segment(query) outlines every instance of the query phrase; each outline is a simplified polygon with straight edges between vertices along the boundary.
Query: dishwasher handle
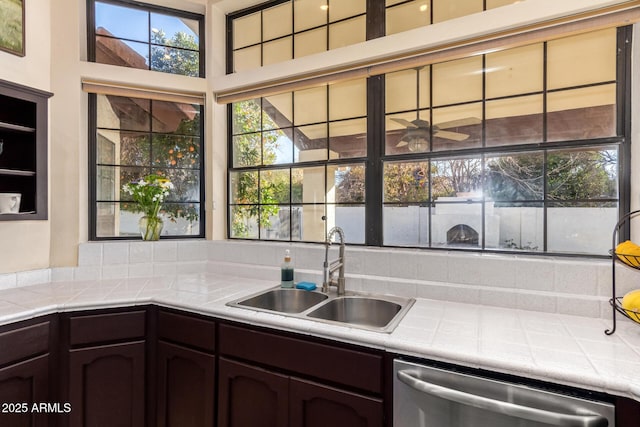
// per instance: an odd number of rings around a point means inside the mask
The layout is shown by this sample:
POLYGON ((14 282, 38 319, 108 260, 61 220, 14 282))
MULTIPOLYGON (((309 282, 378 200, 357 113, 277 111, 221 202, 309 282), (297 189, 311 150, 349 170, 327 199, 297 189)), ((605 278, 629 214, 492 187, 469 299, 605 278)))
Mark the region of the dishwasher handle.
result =
POLYGON ((409 370, 399 370, 397 374, 398 379, 415 390, 447 400, 506 415, 531 421, 540 422, 556 426, 567 427, 608 427, 608 419, 598 414, 573 415, 554 412, 493 399, 468 393, 427 382, 417 377, 417 372, 409 370))

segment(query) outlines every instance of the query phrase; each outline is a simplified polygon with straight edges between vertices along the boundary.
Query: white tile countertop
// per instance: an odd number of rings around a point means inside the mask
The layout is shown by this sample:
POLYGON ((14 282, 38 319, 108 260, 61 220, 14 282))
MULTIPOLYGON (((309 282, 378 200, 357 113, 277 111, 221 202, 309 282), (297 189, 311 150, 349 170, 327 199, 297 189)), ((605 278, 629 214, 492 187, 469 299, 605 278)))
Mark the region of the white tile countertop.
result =
POLYGON ((392 334, 375 332, 228 306, 227 302, 275 286, 274 282, 213 273, 182 274, 162 277, 53 282, 0 290, 0 325, 57 312, 151 304, 181 309, 212 316, 374 347, 392 352, 448 362, 624 396, 640 401, 640 326, 625 319, 619 319, 616 333, 608 337, 603 331, 611 327, 611 322, 603 319, 443 301, 419 298, 392 334))

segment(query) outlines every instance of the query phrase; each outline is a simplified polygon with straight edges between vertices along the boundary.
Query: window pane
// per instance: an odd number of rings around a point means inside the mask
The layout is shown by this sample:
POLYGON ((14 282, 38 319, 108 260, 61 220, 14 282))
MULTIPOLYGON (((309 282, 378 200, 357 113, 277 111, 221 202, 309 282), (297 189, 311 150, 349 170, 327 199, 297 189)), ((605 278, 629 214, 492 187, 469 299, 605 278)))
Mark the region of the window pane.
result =
POLYGON ((388 74, 385 77, 385 111, 388 113, 407 110, 414 110, 418 108, 418 98, 417 94, 418 88, 418 83, 417 72, 414 70, 405 70, 388 74))
POLYGON ((108 34, 114 37, 142 41, 144 42, 148 40, 149 34, 148 18, 149 16, 148 12, 142 10, 109 4, 107 3, 95 2, 95 13, 96 33, 102 33, 101 29, 107 30, 108 34))
POLYGON ((329 146, 332 156, 334 153, 340 158, 361 157, 366 155, 366 147, 367 137, 366 128, 367 124, 366 119, 356 119, 329 123, 329 146))
POLYGON ((99 35, 96 38, 96 62, 105 64, 114 65, 140 69, 149 69, 148 56, 149 58, 149 45, 144 43, 116 39, 108 37, 103 37, 99 35))
POLYGON ((292 37, 286 37, 269 42, 263 43, 263 65, 267 65, 282 62, 293 58, 292 43, 292 37))
MULTIPOLYGON (((196 50, 190 50, 178 48, 174 48, 155 45, 151 47, 151 61, 150 70, 195 77, 199 76, 199 52, 196 50)), ((197 48, 197 45, 185 43, 184 47, 191 49, 197 48)))
POLYGON ((510 251, 540 252, 544 250, 544 209, 542 203, 531 203, 513 202, 507 203, 487 202, 485 208, 485 225, 487 229, 485 247, 493 249, 502 249, 510 251))
POLYGON ((233 137, 233 166, 236 167, 255 166, 260 165, 262 161, 261 156, 261 139, 262 137, 260 133, 249 134, 236 136, 233 137))
POLYGON ((200 231, 200 203, 165 203, 160 217, 172 218, 168 220, 164 219, 163 234, 174 235, 198 235, 200 231))
POLYGON ((297 212, 300 218, 298 228, 302 229, 298 237, 295 233, 291 236, 293 240, 300 240, 314 242, 324 242, 326 236, 325 229, 325 223, 322 219, 325 214, 325 205, 303 205, 301 206, 294 206, 292 209, 292 215, 297 212))
POLYGON ((262 163, 265 165, 287 163, 293 163, 293 154, 292 129, 282 129, 280 130, 276 130, 264 132, 263 137, 263 159, 262 163))
MULTIPOLYGON (((433 131, 434 137, 432 144, 432 150, 450 150, 471 148, 476 147, 481 145, 481 127, 482 107, 481 103, 472 103, 452 107, 438 108, 433 108, 433 117, 434 127, 433 131)), ((428 120, 427 118, 423 118, 421 114, 421 120, 428 120)))
POLYGON ((327 26, 307 31, 300 33, 294 35, 294 58, 300 58, 305 56, 327 51, 327 26))
POLYGON ((153 167, 200 168, 199 158, 200 160, 200 138, 194 137, 174 135, 154 135, 152 139, 153 147, 152 146, 153 167))
POLYGON ((603 30, 547 42, 548 84, 549 89, 561 88, 600 82, 612 81, 616 79, 616 28, 603 30))
POLYGON ((104 130, 98 130, 97 138, 98 146, 98 164, 105 164, 116 165, 120 164, 134 166, 134 165, 141 166, 149 165, 150 161, 150 147, 149 134, 135 132, 104 130))
POLYGON ((331 3, 329 10, 329 20, 332 22, 350 17, 357 15, 366 13, 366 0, 352 0, 348 1, 335 1, 331 3))
POLYGON ((233 103, 232 114, 232 120, 233 134, 240 134, 254 132, 261 130, 262 116, 262 112, 259 99, 250 100, 233 103))
POLYGON ((323 165, 318 167, 312 167, 292 169, 292 188, 291 201, 298 204, 302 203, 306 204, 311 203, 325 203, 325 169, 323 165))
POLYGON ((238 50, 233 53, 233 68, 234 72, 244 71, 257 68, 262 65, 261 58, 261 54, 262 50, 260 45, 254 46, 245 48, 238 50))
POLYGON ((616 96, 616 84, 611 84, 549 93, 547 97, 547 141, 595 138, 613 136, 617 133, 615 124, 616 114, 615 102, 616 96))
POLYGON ((327 205, 327 228, 331 229, 334 225, 343 228, 346 243, 351 244, 361 244, 365 243, 365 209, 364 205, 359 204, 355 205, 327 205))
POLYGON ((609 147, 598 150, 576 150, 552 151, 548 152, 547 165, 548 198, 552 200, 577 200, 617 198, 618 183, 617 178, 617 147, 609 147))
POLYGON ((292 34, 292 6, 290 1, 264 10, 263 13, 263 40, 270 40, 287 35, 292 34))
POLYGON ((229 207, 230 215, 230 236, 233 238, 238 238, 257 239, 259 230, 258 220, 259 208, 257 205, 251 206, 232 206, 229 207))
POLYGON ((290 240, 291 213, 289 207, 285 207, 272 205, 263 205, 260 209, 260 239, 279 240, 290 240))
POLYGON ((483 11, 483 0, 432 0, 433 8, 433 22, 437 23, 483 11))
POLYGON ((317 160, 327 160, 328 156, 327 143, 327 135, 328 129, 325 123, 317 125, 302 126, 294 129, 294 139, 295 143, 294 154, 294 161, 299 162, 305 162, 317 160))
POLYGON ((430 137, 429 114, 427 110, 420 112, 421 118, 417 118, 415 113, 410 113, 391 115, 386 117, 385 124, 386 129, 385 144, 385 150, 386 154, 398 154, 410 152, 425 152, 430 150, 430 137), (426 121, 421 117, 426 117, 426 121))
POLYGON ((547 210, 547 221, 548 251, 584 254, 607 255, 611 247, 611 233, 618 220, 618 208, 617 203, 564 203, 560 205, 552 205, 547 210), (595 228, 594 224, 599 224, 595 228))
POLYGON ((366 79, 356 79, 333 84, 329 85, 329 120, 336 120, 364 116, 366 116, 367 108, 366 79))
POLYGON ((430 24, 430 13, 428 4, 420 0, 413 0, 394 7, 386 8, 386 35, 389 35, 428 25, 430 24))
POLYGON ((485 112, 486 116, 485 127, 486 146, 506 145, 542 142, 544 137, 543 126, 543 95, 517 97, 491 101, 486 101, 485 112))
POLYGON ((544 52, 542 43, 513 49, 507 50, 486 55, 486 97, 491 98, 512 95, 543 91, 543 71, 544 52))
MULTIPOLYGON (((475 158, 455 158, 433 161, 431 165, 432 181, 432 198, 436 201, 442 201, 447 198, 455 198, 459 196, 464 200, 467 200, 467 194, 475 194, 481 189, 482 173, 482 164, 479 157, 475 158)), ((444 211, 449 208, 443 208, 444 211)))
POLYGON ((259 202, 262 204, 283 204, 290 203, 291 199, 290 188, 290 169, 260 170, 260 198, 259 202))
POLYGON ((365 167, 361 164, 351 164, 349 165, 331 165, 327 166, 327 201, 331 203, 363 203, 365 200, 365 167))
POLYGON ((326 25, 327 21, 327 11, 328 9, 326 0, 298 0, 294 2, 294 30, 296 32, 322 25, 326 25))
POLYGON ((488 157, 485 161, 486 167, 485 173, 486 177, 485 190, 488 197, 497 202, 511 202, 525 200, 544 200, 544 185, 543 181, 544 171, 544 156, 542 152, 532 152, 530 153, 518 153, 488 157))
POLYGON ((229 180, 231 204, 256 204, 258 201, 258 171, 243 171, 241 172, 230 172, 229 180))
POLYGON ((383 239, 384 245, 396 246, 429 247, 429 207, 417 205, 385 205, 383 208, 383 228, 384 232, 383 239))
POLYGON ((150 35, 152 43, 163 44, 180 47, 187 47, 186 44, 193 45, 197 50, 199 41, 199 23, 195 20, 165 15, 164 14, 150 13, 151 25, 151 33, 150 35))
POLYGON ((326 86, 321 86, 321 87, 306 89, 294 92, 294 123, 298 125, 315 123, 327 121, 327 90, 326 86))
POLYGON ((256 44, 261 42, 261 13, 257 12, 243 17, 235 18, 233 21, 233 45, 234 49, 237 49, 251 45, 256 44))
POLYGON ((355 18, 329 25, 329 49, 334 49, 366 41, 366 16, 360 16, 355 18))
POLYGON ((174 188, 170 193, 166 200, 169 202, 199 202, 201 198, 200 191, 200 171, 191 169, 155 169, 151 172, 165 176, 173 183, 174 188))
POLYGON ((283 94, 269 96, 262 99, 263 121, 263 129, 272 129, 280 127, 290 127, 293 122, 293 116, 292 93, 288 92, 283 94))
POLYGON ((462 102, 473 101, 482 99, 482 82, 483 78, 482 73, 482 58, 479 56, 433 65, 432 69, 433 77, 432 89, 433 93, 433 105, 445 105, 462 102))
POLYGON ((183 135, 200 135, 200 109, 198 105, 172 102, 160 101, 152 100, 153 113, 152 118, 152 132, 173 133, 183 135))
POLYGON ((432 247, 452 247, 459 248, 478 249, 482 247, 483 236, 482 221, 482 205, 477 198, 470 198, 466 196, 460 196, 456 197, 439 197, 432 210, 431 221, 432 247))
POLYGON ((425 202, 429 202, 429 163, 425 161, 419 161, 417 162, 387 162, 384 166, 384 171, 383 198, 385 203, 396 203, 425 202))
POLYGON ((151 104, 150 100, 135 98, 106 95, 97 95, 97 127, 101 128, 146 131, 150 129, 149 113, 151 108, 151 104))

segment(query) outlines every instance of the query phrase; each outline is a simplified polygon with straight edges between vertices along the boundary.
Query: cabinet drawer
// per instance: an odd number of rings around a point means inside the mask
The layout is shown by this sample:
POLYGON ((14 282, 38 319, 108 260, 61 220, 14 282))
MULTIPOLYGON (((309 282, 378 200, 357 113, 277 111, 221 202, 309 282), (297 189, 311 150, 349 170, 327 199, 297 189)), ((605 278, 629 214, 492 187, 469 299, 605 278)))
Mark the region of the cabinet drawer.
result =
POLYGON ((48 353, 49 339, 50 321, 40 323, 1 333, 0 336, 0 366, 35 355, 48 353))
POLYGON ((215 322, 209 321, 190 316, 161 311, 158 313, 158 338, 204 350, 213 353, 215 349, 215 322))
POLYGON ((219 331, 219 353, 222 354, 279 368, 287 371, 353 387, 378 394, 382 393, 383 360, 382 355, 373 354, 348 348, 338 347, 331 345, 239 327, 231 325, 221 324, 219 331))
POLYGON ((71 346, 102 342, 141 338, 145 338, 145 311, 137 311, 133 312, 116 313, 70 317, 70 342, 71 346))

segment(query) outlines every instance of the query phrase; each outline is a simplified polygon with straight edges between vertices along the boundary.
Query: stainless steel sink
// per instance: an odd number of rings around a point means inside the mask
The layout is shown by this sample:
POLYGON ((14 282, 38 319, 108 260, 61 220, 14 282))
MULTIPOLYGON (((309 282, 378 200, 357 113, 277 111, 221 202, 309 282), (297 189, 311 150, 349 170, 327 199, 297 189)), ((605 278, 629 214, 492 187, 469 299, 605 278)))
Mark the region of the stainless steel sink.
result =
POLYGON ((398 313, 402 307, 400 304, 386 300, 379 299, 372 297, 349 296, 351 297, 340 297, 331 300, 312 311, 308 313, 308 317, 332 321, 378 328, 384 328, 398 313))
POLYGON ((345 296, 328 295, 317 291, 309 291, 294 289, 273 288, 262 292, 227 303, 230 306, 269 312, 331 324, 336 324, 380 332, 392 332, 397 325, 416 300, 410 298, 403 298, 386 295, 360 294, 349 293, 345 296))
POLYGON ((284 313, 300 313, 310 308, 327 299, 327 295, 321 293, 295 289, 283 289, 279 288, 270 290, 237 302, 237 305, 253 308, 284 313))

